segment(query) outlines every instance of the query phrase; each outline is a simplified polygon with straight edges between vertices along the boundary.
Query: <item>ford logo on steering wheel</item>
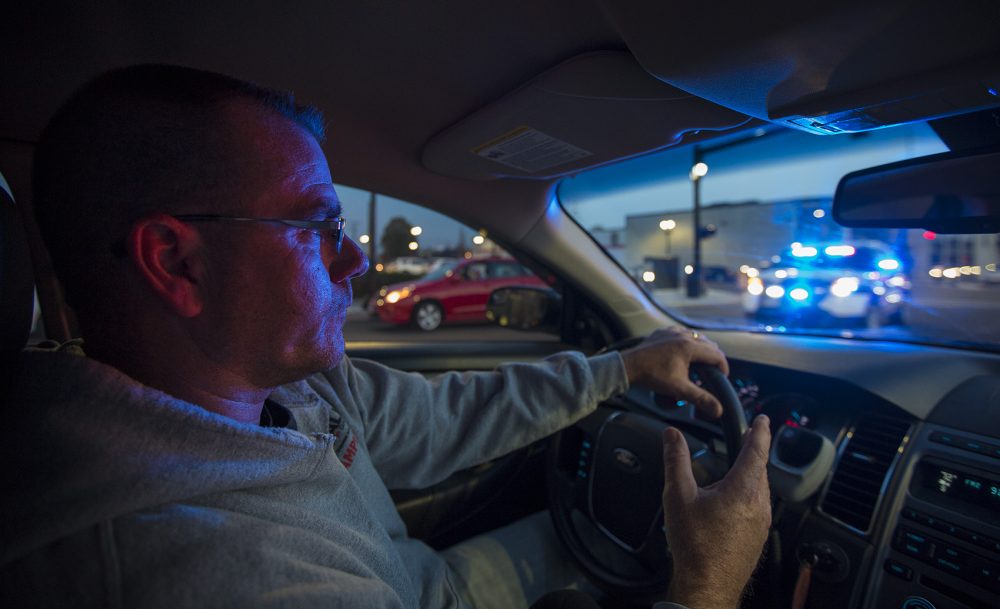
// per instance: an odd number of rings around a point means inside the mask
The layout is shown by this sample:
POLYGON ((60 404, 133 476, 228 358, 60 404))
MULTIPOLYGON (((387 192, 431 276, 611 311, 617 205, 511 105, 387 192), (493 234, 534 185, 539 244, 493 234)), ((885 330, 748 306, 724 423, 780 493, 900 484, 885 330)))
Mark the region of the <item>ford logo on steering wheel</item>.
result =
POLYGON ((624 448, 617 448, 613 450, 614 458, 617 464, 630 473, 637 473, 641 468, 640 462, 637 456, 630 451, 624 448))

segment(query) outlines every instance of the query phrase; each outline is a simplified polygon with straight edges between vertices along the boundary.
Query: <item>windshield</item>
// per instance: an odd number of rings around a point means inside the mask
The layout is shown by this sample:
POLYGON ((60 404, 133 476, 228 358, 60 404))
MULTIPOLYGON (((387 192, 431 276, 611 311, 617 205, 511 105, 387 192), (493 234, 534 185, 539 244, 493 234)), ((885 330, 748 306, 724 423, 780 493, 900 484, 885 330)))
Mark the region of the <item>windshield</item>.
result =
POLYGON ((646 291, 652 300, 672 315, 695 325, 774 332, 819 334, 910 341, 996 350, 1000 347, 1000 275, 996 267, 1000 253, 999 235, 941 235, 917 229, 846 229, 832 221, 831 202, 838 180, 847 172, 948 150, 928 125, 921 123, 859 134, 839 136, 817 136, 778 128, 741 133, 695 147, 678 148, 585 172, 562 181, 557 192, 562 205, 646 291))

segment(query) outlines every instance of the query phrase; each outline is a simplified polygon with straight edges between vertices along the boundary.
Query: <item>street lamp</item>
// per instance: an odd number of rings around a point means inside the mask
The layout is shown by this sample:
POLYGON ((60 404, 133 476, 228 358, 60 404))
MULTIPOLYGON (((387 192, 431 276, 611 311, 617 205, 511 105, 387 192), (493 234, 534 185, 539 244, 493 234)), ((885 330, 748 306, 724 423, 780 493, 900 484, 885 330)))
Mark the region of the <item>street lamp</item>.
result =
POLYGON ((701 296, 702 265, 701 260, 701 210, 700 187, 701 178, 705 177, 708 172, 708 165, 701 160, 702 150, 696 146, 694 150, 694 162, 689 173, 693 186, 694 203, 693 208, 693 263, 691 273, 687 273, 689 277, 687 284, 687 294, 689 298, 696 298, 701 296))
POLYGON ((412 251, 416 251, 417 250, 419 246, 417 242, 415 241, 411 241, 408 245, 408 249, 412 251))
POLYGON ((663 231, 666 237, 666 253, 668 257, 672 256, 671 238, 672 232, 676 227, 677 225, 676 221, 672 219, 667 219, 659 221, 659 227, 661 231, 663 231))
POLYGON ((419 226, 413 226, 410 230, 410 234, 415 237, 420 235, 422 232, 422 228, 419 226))

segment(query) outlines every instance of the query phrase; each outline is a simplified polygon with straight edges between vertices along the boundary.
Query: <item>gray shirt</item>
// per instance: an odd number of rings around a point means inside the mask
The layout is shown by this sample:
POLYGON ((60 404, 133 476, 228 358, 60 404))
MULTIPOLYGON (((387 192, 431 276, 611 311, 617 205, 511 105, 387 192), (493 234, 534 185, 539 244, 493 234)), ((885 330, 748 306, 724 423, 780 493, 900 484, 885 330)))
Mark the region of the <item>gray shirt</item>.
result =
POLYGON ((296 430, 242 424, 138 383, 117 370, 75 353, 26 352, 7 406, 12 415, 2 430, 5 508, 0 555, 0 606, 53 605, 128 607, 461 607, 442 559, 423 542, 409 538, 386 488, 425 488, 459 470, 498 457, 552 433, 588 414, 601 401, 628 388, 621 356, 613 353, 588 359, 577 353, 559 353, 538 364, 506 364, 491 372, 444 374, 432 380, 365 361, 345 360, 334 369, 276 390, 270 398, 291 410, 296 430))

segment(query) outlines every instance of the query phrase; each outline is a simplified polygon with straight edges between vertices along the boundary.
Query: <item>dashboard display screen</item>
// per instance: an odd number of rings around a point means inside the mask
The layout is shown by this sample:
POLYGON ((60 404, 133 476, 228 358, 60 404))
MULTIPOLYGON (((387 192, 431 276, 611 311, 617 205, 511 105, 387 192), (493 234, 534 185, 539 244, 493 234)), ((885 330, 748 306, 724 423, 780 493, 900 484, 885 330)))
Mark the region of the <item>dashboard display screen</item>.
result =
POLYGON ((953 468, 924 463, 924 486, 938 493, 995 510, 1000 511, 1000 482, 969 474, 953 468))

